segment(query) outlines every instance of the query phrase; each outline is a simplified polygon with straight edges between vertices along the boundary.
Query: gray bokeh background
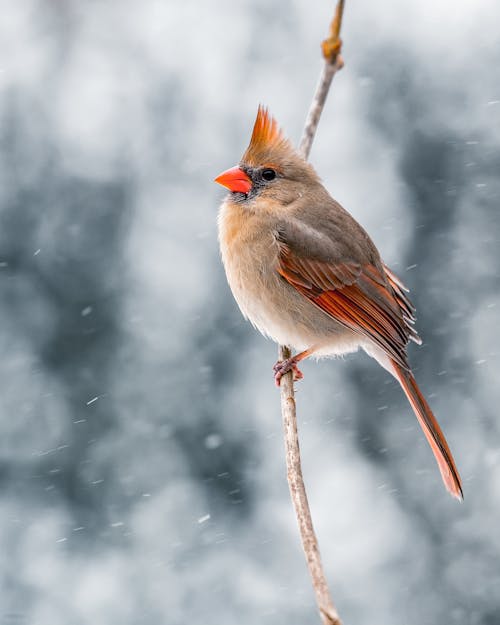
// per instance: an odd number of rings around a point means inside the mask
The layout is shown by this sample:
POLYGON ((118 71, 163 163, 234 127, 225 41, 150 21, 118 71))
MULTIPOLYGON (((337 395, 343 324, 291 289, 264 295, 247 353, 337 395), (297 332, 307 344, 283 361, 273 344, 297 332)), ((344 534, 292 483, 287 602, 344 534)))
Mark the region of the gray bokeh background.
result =
MULTIPOLYGON (((226 285, 218 254, 215 221, 223 191, 211 182, 218 172, 236 163, 247 144, 258 102, 268 104, 290 137, 297 142, 320 69, 319 43, 325 34, 333 3, 243 1, 229 2, 1 0, 0 31, 0 623, 10 625, 254 624, 293 625, 318 622, 286 484, 278 395, 270 375, 277 351, 242 320, 226 285)), ((345 624, 396 625, 452 624, 494 625, 500 622, 500 436, 499 230, 500 166, 500 11, 496 2, 366 1, 347 3, 343 35, 346 66, 335 80, 310 158, 332 193, 370 231, 385 260, 411 287, 424 346, 410 348, 416 374, 448 437, 464 480, 465 502, 462 506, 446 495, 430 452, 397 384, 362 353, 340 361, 307 362, 297 396, 305 478, 328 577, 345 624)))

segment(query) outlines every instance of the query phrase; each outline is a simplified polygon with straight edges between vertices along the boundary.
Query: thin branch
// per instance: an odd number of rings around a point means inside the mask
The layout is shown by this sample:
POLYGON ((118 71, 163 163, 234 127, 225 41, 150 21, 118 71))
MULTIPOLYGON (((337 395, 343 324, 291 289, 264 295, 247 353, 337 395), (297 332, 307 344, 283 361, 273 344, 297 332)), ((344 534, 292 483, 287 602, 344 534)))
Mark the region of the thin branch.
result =
MULTIPOLYGON (((321 560, 318 543, 314 530, 302 474, 293 381, 293 372, 291 371, 282 377, 280 386, 281 394, 281 405, 285 442, 288 483, 299 527, 303 547, 323 625, 342 625, 329 591, 321 560)), ((330 26, 329 37, 321 43, 325 62, 315 94, 308 114, 299 149, 304 158, 308 158, 328 92, 333 78, 337 71, 343 67, 343 61, 340 54, 342 43, 340 34, 344 5, 344 0, 338 0, 335 13, 330 26)), ((285 360, 291 357, 291 349, 286 346, 279 346, 279 360, 285 360)))
MULTIPOLYGON (((294 397, 293 375, 290 371, 281 378, 281 406, 284 431, 287 469, 287 478, 300 532, 303 548, 306 558, 319 611, 324 625, 342 625, 330 594, 323 568, 317 539, 314 530, 302 474, 296 415, 296 405, 294 397)), ((284 360, 292 356, 289 347, 279 346, 279 359, 284 360)))
POLYGON ((330 32, 328 38, 322 42, 322 50, 325 61, 320 77, 308 114, 299 147, 299 151, 306 160, 308 158, 328 93, 334 76, 343 66, 343 60, 341 54, 342 41, 339 35, 341 26, 344 6, 344 0, 339 0, 336 9, 335 14, 330 26, 330 32))

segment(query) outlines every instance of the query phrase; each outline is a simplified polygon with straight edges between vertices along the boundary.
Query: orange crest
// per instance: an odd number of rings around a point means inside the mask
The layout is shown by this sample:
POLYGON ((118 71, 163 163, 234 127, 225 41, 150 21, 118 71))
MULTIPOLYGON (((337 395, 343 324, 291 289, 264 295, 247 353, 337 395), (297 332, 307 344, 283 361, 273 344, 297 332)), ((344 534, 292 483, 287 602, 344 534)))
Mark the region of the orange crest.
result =
POLYGON ((276 120, 272 117, 264 106, 259 105, 256 119, 254 125, 250 143, 242 159, 242 162, 253 165, 258 164, 263 164, 265 160, 271 158, 278 152, 285 150, 291 149, 291 145, 283 134, 276 120))
POLYGON ((257 149, 267 148, 283 139, 283 135, 275 119, 271 116, 266 108, 261 105, 259 105, 257 116, 255 121, 249 148, 250 147, 257 149))

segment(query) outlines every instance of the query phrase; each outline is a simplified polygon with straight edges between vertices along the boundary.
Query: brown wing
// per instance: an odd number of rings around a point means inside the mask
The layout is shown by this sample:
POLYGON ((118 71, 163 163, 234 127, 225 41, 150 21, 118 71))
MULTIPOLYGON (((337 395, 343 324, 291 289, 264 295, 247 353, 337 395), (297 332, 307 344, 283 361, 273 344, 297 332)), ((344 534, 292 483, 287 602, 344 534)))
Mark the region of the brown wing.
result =
POLYGON ((407 362, 406 347, 409 339, 419 343, 419 338, 413 327, 415 311, 407 295, 407 289, 395 274, 383 264, 373 243, 361 227, 331 199, 330 210, 319 210, 320 204, 313 205, 313 210, 305 211, 306 220, 289 219, 275 230, 275 237, 279 250, 278 271, 284 279, 305 297, 338 322, 372 341, 384 350, 391 360, 392 368, 410 402, 438 463, 446 487, 456 498, 463 498, 460 478, 451 453, 443 434, 430 408, 417 385, 407 362))
POLYGON ((282 239, 279 242, 280 253, 278 270, 281 276, 312 302, 337 321, 354 331, 369 338, 380 347, 396 362, 405 369, 409 370, 406 352, 406 345, 410 339, 419 342, 420 340, 412 325, 414 321, 414 308, 405 293, 405 287, 393 273, 386 270, 382 264, 379 269, 374 263, 340 262, 330 262, 307 257, 294 253, 292 245, 282 239))

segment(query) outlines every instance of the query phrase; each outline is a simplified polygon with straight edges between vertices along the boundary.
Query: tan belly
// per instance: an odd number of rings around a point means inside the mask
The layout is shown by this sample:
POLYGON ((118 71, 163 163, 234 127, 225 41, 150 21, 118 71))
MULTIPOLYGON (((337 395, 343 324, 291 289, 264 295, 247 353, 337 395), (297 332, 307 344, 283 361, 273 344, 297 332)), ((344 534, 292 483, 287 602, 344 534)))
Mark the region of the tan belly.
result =
POLYGON ((335 321, 292 287, 277 273, 278 259, 278 248, 271 230, 265 231, 256 236, 255 232, 234 228, 231 218, 224 214, 223 206, 219 220, 219 231, 222 257, 229 285, 243 315, 263 334, 271 338, 278 343, 288 345, 299 351, 315 346, 319 347, 317 355, 331 355, 355 351, 360 343, 359 337, 335 321))

